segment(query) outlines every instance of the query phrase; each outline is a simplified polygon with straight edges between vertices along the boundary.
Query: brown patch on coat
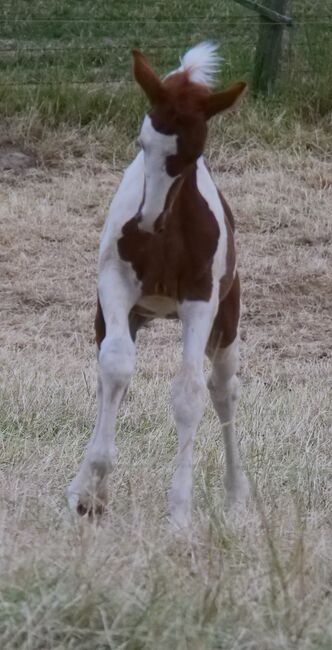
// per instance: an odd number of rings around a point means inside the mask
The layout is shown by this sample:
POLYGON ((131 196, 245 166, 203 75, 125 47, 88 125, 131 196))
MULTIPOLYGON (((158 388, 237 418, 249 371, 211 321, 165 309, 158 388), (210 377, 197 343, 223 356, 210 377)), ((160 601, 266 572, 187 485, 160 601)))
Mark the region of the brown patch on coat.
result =
POLYGON ((212 358, 215 351, 219 348, 225 348, 228 346, 235 340, 237 333, 240 314, 240 283, 238 273, 236 273, 230 289, 226 296, 220 301, 218 311, 213 324, 207 347, 207 353, 210 358, 212 358))
POLYGON ((167 76, 163 81, 159 79, 142 53, 134 50, 134 72, 136 79, 149 97, 152 107, 149 113, 153 127, 159 132, 168 135, 177 135, 177 153, 166 158, 166 169, 168 174, 174 177, 182 173, 186 167, 196 161, 203 151, 207 134, 207 120, 217 113, 226 110, 234 105, 245 89, 246 84, 242 82, 236 82, 223 91, 214 94, 206 85, 191 81, 189 70, 179 71, 167 76))
POLYGON ((177 136, 177 153, 166 158, 166 170, 169 175, 174 177, 182 173, 187 166, 195 162, 202 153, 207 135, 207 126, 203 109, 204 101, 210 94, 207 88, 199 84, 191 82, 188 77, 188 73, 183 72, 170 75, 162 84, 165 91, 164 101, 153 106, 149 113, 153 127, 160 133, 177 136))
POLYGON ((99 350, 101 343, 105 337, 106 330, 105 326, 105 322, 99 298, 97 294, 97 306, 94 324, 95 328, 95 341, 99 350))
POLYGON ((225 214, 225 222, 227 233, 227 242, 226 265, 226 271, 224 276, 220 279, 219 290, 219 300, 222 302, 227 295, 233 283, 234 278, 235 264, 236 260, 235 253, 235 245, 233 232, 230 224, 228 219, 225 214))
POLYGON ((219 196, 224 210, 227 233, 227 247, 226 270, 225 275, 221 278, 219 288, 219 306, 217 314, 215 318, 208 342, 207 349, 209 356, 213 356, 214 351, 219 348, 225 348, 235 340, 237 333, 240 314, 240 283, 238 273, 234 274, 236 259, 234 236, 235 222, 233 214, 223 194, 218 190, 219 196))
POLYGON ((240 285, 238 273, 234 274, 236 258, 235 251, 234 232, 234 217, 223 195, 219 191, 219 195, 224 209, 227 234, 227 247, 226 270, 225 275, 221 278, 219 286, 219 304, 218 311, 213 324, 208 343, 207 348, 209 356, 213 356, 213 352, 219 348, 224 348, 231 344, 236 338, 240 314, 240 285))
POLYGON ((172 199, 172 208, 168 210, 170 198, 165 202, 165 219, 162 214, 158 221, 164 226, 153 234, 139 229, 139 215, 131 219, 124 225, 118 244, 119 255, 122 259, 131 263, 142 285, 142 295, 153 295, 166 296, 181 302, 185 300, 209 300, 212 292, 212 265, 220 234, 219 224, 207 203, 198 190, 196 182, 196 165, 192 165, 181 179, 181 187, 172 199))

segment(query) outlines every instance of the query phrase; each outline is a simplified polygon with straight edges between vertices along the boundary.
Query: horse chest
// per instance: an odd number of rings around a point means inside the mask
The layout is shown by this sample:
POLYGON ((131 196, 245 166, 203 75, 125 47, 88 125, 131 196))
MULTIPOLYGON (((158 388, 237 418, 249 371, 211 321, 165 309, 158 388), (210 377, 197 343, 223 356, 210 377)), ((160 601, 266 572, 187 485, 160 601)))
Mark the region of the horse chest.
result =
POLYGON ((186 299, 209 300, 212 286, 212 265, 214 249, 209 246, 202 247, 202 241, 193 239, 190 246, 186 241, 180 228, 175 228, 166 224, 165 228, 155 234, 138 229, 138 219, 134 218, 125 225, 122 231, 122 236, 118 242, 118 251, 121 259, 130 263, 142 285, 142 295, 149 298, 151 307, 152 303, 156 306, 156 311, 167 314, 174 311, 174 301, 182 301, 186 299), (172 305, 167 301, 172 299, 172 305), (166 300, 158 300, 165 297, 166 300))

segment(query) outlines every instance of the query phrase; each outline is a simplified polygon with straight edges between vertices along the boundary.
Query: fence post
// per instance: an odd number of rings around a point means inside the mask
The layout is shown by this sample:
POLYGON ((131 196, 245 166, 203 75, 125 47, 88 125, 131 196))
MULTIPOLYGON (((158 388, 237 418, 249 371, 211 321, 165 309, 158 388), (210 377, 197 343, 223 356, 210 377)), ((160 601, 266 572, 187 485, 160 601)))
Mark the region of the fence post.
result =
MULTIPOLYGON (((282 50, 283 23, 270 20, 262 14, 260 16, 259 35, 256 50, 253 79, 253 92, 255 96, 261 93, 269 96, 273 91, 278 71, 282 50)), ((261 0, 262 6, 284 15, 286 8, 287 0, 261 0)))

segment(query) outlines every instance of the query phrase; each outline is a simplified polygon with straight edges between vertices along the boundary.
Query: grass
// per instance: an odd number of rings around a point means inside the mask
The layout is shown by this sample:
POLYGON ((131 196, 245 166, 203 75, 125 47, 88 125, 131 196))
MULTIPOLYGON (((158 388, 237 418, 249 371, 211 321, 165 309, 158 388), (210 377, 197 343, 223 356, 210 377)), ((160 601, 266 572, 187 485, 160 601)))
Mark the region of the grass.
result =
POLYGON ((241 522, 233 519, 224 506, 222 442, 218 422, 209 405, 197 437, 194 458, 194 521, 192 541, 176 541, 166 532, 166 496, 177 446, 168 403, 170 381, 180 361, 180 331, 177 324, 158 322, 139 334, 137 371, 118 419, 119 462, 110 479, 110 505, 100 527, 70 520, 63 491, 77 468, 95 418, 95 371, 93 331, 97 245, 104 215, 120 174, 108 158, 100 153, 103 137, 106 150, 112 136, 106 126, 95 143, 92 132, 44 131, 44 139, 35 142, 34 164, 24 170, 4 170, 1 177, 2 270, 4 315, 1 336, 2 389, 0 411, 2 438, 0 597, 0 645, 3 650, 65 650, 145 649, 248 650, 329 650, 332 640, 331 597, 331 518, 330 355, 331 254, 329 226, 332 179, 328 149, 306 145, 313 132, 303 129, 291 149, 285 141, 268 145, 252 136, 245 147, 236 138, 236 114, 213 126, 208 154, 214 175, 234 209, 237 218, 239 259, 243 297, 242 332, 242 395, 237 422, 243 459, 254 489, 254 502, 241 522))
MULTIPOLYGON (((112 2, 111 7, 105 0, 77 2, 66 0, 51 4, 44 1, 24 2, 6 2, 0 25, 0 114, 7 117, 33 110, 43 125, 52 125, 64 122, 76 127, 96 122, 113 123, 117 114, 117 107, 129 104, 135 114, 139 113, 141 104, 137 94, 132 96, 130 51, 134 47, 139 47, 149 55, 156 69, 162 74, 174 67, 182 51, 201 40, 210 39, 220 43, 224 62, 220 84, 238 78, 251 80, 258 26, 258 16, 229 0, 207 0, 202 7, 201 0, 191 2, 189 15, 187 3, 171 0, 166 5, 149 1, 139 2, 112 2)), ((326 63, 329 59, 332 40, 332 14, 324 0, 316 2, 314 11, 311 1, 293 0, 291 11, 297 26, 286 34, 283 61, 275 98, 267 103, 273 113, 281 103, 283 111, 313 122, 330 115, 332 104, 330 67, 326 63)))

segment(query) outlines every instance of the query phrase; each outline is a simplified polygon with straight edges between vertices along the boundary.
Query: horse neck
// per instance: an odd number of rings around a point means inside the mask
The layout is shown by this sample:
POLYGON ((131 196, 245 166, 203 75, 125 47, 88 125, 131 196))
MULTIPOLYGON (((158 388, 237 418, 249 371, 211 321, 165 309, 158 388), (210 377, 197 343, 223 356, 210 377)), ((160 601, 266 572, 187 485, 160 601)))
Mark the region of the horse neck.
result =
POLYGON ((196 163, 186 166, 180 175, 175 176, 171 176, 167 174, 166 170, 157 170, 148 178, 145 174, 144 185, 144 196, 141 211, 140 229, 154 232, 154 225, 159 216, 163 213, 168 199, 171 193, 171 188, 174 186, 175 193, 172 198, 172 203, 182 188, 185 182, 193 173, 196 168, 196 163))

